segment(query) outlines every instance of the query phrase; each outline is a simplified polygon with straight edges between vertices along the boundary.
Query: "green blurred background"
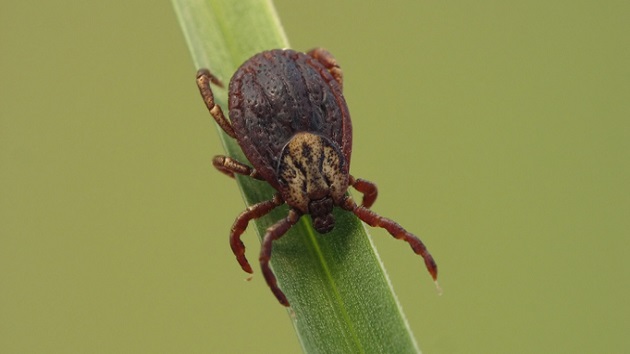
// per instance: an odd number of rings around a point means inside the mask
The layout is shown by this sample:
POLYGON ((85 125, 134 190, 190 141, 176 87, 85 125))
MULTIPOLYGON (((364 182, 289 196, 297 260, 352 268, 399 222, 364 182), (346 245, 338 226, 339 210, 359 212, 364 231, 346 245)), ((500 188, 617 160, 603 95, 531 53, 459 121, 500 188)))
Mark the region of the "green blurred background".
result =
MULTIPOLYGON (((444 296, 438 297, 417 256, 379 229, 371 231, 420 347, 427 353, 630 352, 629 255, 630 251, 630 3, 619 1, 440 2, 430 1, 395 1, 375 3, 325 0, 310 2, 275 1, 292 46, 299 51, 322 45, 334 53, 345 71, 345 91, 354 122, 353 174, 377 182, 381 193, 374 210, 392 217, 424 239, 439 263, 444 296)), ((257 270, 251 283, 235 261, 226 239, 230 225, 244 206, 235 183, 214 170, 209 159, 222 151, 215 127, 196 90, 193 65, 170 3, 143 0, 134 2, 18 1, 0 3, 0 353, 137 352, 294 353, 301 351, 287 314, 270 293, 257 270)), ((259 246, 251 231, 243 238, 255 255, 259 246)))

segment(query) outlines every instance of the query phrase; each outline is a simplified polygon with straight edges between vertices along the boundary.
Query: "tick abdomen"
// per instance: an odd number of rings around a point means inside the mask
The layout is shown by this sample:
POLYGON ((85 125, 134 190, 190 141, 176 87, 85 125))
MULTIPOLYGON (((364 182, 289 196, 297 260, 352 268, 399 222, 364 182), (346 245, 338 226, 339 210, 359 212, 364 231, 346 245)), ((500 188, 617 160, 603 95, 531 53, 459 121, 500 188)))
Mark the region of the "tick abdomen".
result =
POLYGON ((259 170, 266 180, 272 179, 282 150, 296 133, 305 132, 315 133, 330 138, 349 158, 351 143, 351 127, 349 113, 339 84, 324 66, 308 55, 290 50, 273 50, 257 54, 241 66, 230 81, 229 92, 229 107, 230 119, 240 145, 250 161, 254 160, 263 162, 265 166, 259 170))

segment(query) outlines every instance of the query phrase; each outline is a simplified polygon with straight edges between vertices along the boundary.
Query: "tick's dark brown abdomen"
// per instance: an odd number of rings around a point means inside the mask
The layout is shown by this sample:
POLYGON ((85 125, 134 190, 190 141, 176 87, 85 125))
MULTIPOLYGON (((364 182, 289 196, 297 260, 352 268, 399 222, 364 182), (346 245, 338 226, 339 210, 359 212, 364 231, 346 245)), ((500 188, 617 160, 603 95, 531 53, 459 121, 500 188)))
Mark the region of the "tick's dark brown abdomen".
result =
POLYGON ((242 65, 232 77, 229 88, 229 114, 237 139, 247 158, 269 183, 276 185, 275 171, 282 149, 295 133, 300 132, 318 133, 329 138, 339 146, 349 163, 351 150, 351 125, 348 110, 339 85, 328 71, 318 62, 308 55, 290 50, 273 50, 260 53, 251 58, 242 65))

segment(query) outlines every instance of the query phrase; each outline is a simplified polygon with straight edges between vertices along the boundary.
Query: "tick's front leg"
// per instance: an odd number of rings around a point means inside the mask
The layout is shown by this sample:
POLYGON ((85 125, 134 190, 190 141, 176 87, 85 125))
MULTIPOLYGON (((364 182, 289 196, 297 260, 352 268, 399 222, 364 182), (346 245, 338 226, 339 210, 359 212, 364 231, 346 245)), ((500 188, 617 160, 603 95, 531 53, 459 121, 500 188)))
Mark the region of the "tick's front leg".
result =
POLYGON ((280 303, 285 306, 290 306, 285 294, 281 291, 277 284, 277 280, 269 265, 271 257, 273 242, 283 236, 299 219, 301 215, 291 208, 287 217, 279 221, 275 224, 268 228, 263 240, 259 259, 263 275, 269 287, 280 303))
POLYGON ((238 262, 244 271, 251 274, 253 271, 245 256, 245 247, 240 237, 247 227, 250 220, 259 218, 265 215, 278 206, 282 205, 284 202, 280 194, 276 194, 271 200, 261 202, 249 207, 238 216, 231 229, 230 236, 230 244, 234 254, 236 257, 238 262))
POLYGON ((409 232, 397 223, 390 219, 380 216, 364 206, 359 206, 353 201, 351 197, 347 197, 342 207, 347 210, 351 211, 364 222, 373 227, 378 227, 383 228, 395 238, 407 242, 415 253, 423 257, 425 265, 432 277, 439 291, 440 289, 437 280, 437 273, 438 271, 436 263, 424 244, 419 238, 409 232))

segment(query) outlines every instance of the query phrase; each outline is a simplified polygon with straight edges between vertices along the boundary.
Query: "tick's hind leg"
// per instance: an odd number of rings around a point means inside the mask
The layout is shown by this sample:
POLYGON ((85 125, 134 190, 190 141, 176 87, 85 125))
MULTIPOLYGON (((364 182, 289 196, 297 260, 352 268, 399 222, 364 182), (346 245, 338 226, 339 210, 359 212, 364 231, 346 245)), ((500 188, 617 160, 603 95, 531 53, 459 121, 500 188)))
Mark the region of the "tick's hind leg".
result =
POLYGON ((213 158, 213 165, 216 169, 230 177, 234 178, 234 175, 237 174, 249 176, 256 179, 263 180, 256 170, 251 167, 229 157, 221 155, 218 155, 213 158))
POLYGON ((315 59, 320 63, 330 72, 333 77, 339 84, 340 88, 344 89, 343 88, 343 73, 341 69, 336 60, 332 54, 326 50, 322 48, 315 48, 310 50, 307 54, 315 59))
POLYGON ((223 83, 206 69, 200 69, 197 73, 196 80, 201 95, 210 113, 218 124, 230 137, 235 138, 235 133, 231 124, 224 115, 220 106, 215 104, 213 92, 210 87, 210 82, 220 87, 223 87, 223 83))
POLYGON ((283 236, 300 218, 300 214, 292 209, 286 217, 275 224, 268 228, 264 237, 259 259, 263 275, 269 287, 280 303, 285 306, 290 306, 285 294, 281 291, 277 284, 277 280, 268 263, 270 262, 273 242, 283 236))
POLYGON ((427 269, 431 275, 437 286, 437 266, 433 258, 421 240, 417 237, 406 230, 397 223, 390 219, 380 216, 364 206, 359 206, 353 201, 351 197, 348 197, 342 207, 347 210, 351 211, 364 222, 373 227, 378 227, 383 228, 389 232, 394 238, 402 240, 408 243, 415 253, 423 257, 427 269))
POLYGON ((370 208, 373 204, 377 198, 378 192, 377 186, 373 183, 369 181, 362 179, 356 179, 351 175, 349 182, 355 189, 363 194, 362 206, 366 208, 370 208))
POLYGON ((278 206, 283 204, 284 200, 281 198, 280 194, 276 194, 271 200, 261 202, 249 207, 238 216, 231 229, 230 236, 230 245, 239 263, 244 271, 251 274, 253 272, 251 267, 245 256, 245 247, 240 237, 247 227, 250 220, 262 217, 278 206))

